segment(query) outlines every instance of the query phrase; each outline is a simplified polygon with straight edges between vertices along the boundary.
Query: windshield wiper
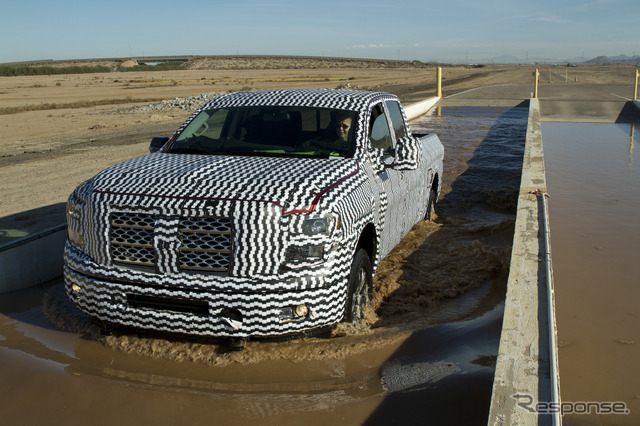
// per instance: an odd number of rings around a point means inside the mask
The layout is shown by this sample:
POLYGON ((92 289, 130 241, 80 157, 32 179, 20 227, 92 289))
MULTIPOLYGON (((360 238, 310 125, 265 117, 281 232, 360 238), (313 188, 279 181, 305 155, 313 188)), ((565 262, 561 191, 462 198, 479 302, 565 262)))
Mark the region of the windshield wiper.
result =
POLYGON ((182 154, 215 154, 215 152, 208 150, 203 149, 194 147, 184 147, 180 148, 176 148, 168 150, 167 153, 182 154))
POLYGON ((325 150, 321 150, 314 152, 290 152, 282 150, 263 150, 231 151, 219 151, 209 150, 193 147, 183 147, 181 148, 170 149, 167 153, 174 154, 193 154, 216 155, 245 156, 283 157, 287 157, 296 158, 300 157, 305 158, 329 158, 331 151, 325 150))

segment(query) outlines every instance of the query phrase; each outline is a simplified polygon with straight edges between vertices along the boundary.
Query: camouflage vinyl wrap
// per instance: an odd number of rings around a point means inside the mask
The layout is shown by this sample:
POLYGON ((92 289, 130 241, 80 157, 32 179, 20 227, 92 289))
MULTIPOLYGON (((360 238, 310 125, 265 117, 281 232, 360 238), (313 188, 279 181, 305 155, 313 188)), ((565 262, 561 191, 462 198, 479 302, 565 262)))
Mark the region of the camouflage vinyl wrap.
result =
POLYGON ((367 134, 372 105, 397 100, 395 96, 383 93, 325 90, 284 90, 263 92, 242 92, 221 96, 200 107, 173 136, 173 140, 202 109, 244 106, 285 105, 330 108, 357 112, 355 155, 350 158, 303 158, 153 153, 112 166, 79 186, 70 197, 67 212, 69 235, 82 235, 82 244, 67 242, 64 257, 64 276, 67 293, 74 304, 86 313, 104 321, 153 330, 223 337, 272 336, 303 332, 340 322, 344 315, 351 261, 365 227, 375 231, 375 253, 371 253, 373 268, 425 214, 431 187, 442 171, 443 148, 435 135, 397 140, 397 150, 416 150, 416 164, 400 164, 396 167, 382 167, 382 153, 369 147, 367 134), (309 236, 302 228, 308 218, 326 218, 331 227, 328 232, 309 236), (287 255, 310 246, 321 248, 322 258, 314 261, 293 261, 287 255), (300 304, 307 304, 308 314, 298 317, 291 313, 300 304))

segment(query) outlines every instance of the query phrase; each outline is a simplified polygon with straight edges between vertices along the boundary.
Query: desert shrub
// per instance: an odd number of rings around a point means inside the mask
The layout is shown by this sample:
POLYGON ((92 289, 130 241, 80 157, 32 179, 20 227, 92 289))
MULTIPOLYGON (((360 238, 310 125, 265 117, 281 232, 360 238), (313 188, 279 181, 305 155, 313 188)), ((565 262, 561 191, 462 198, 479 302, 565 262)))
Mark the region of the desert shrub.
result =
POLYGON ((74 66, 64 67, 42 66, 17 66, 8 65, 4 66, 0 66, 0 76, 19 76, 42 75, 76 74, 93 73, 103 73, 113 71, 110 67, 100 65, 96 66, 74 66))
POLYGON ((179 70, 186 69, 183 63, 168 62, 166 63, 160 63, 156 65, 138 65, 130 67, 119 67, 118 71, 126 72, 135 71, 158 71, 179 70))
POLYGON ((0 108, 0 115, 18 114, 23 112, 61 109, 76 108, 86 108, 98 106, 137 103, 143 103, 158 102, 164 99, 160 98, 146 98, 136 99, 129 97, 125 98, 107 99, 79 101, 68 103, 46 103, 26 105, 15 107, 4 107, 0 108))
MULTIPOLYGON (((49 75, 72 74, 103 73, 113 72, 114 70, 110 67, 102 65, 90 66, 76 66, 56 67, 46 65, 42 66, 0 65, 0 76, 10 77, 15 76, 49 75)), ((161 71, 186 69, 183 63, 162 63, 153 66, 149 65, 139 65, 128 68, 119 67, 117 71, 161 71)))

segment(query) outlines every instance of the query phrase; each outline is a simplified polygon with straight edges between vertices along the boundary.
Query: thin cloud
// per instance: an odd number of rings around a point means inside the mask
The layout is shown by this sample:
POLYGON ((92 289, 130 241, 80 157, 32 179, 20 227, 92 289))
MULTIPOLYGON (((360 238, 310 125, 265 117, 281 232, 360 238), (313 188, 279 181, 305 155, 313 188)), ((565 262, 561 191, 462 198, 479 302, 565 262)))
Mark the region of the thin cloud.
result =
POLYGON ((354 50, 355 49, 369 49, 386 48, 391 47, 390 45, 386 44, 379 44, 371 43, 366 45, 362 44, 353 45, 354 50))
POLYGON ((548 16, 544 16, 536 18, 533 20, 538 21, 551 23, 560 24, 570 24, 574 22, 560 17, 556 15, 550 15, 548 16))

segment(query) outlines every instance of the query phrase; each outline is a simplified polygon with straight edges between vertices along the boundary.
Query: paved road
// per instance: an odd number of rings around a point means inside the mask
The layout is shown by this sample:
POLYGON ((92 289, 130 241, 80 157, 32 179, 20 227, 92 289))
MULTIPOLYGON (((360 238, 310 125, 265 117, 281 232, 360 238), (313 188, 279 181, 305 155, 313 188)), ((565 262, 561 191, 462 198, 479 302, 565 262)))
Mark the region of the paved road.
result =
MULTIPOLYGON (((552 73, 552 83, 548 83, 548 74, 546 82, 539 83, 539 96, 542 121, 580 121, 603 122, 640 122, 640 114, 630 103, 633 92, 633 85, 611 84, 583 84, 572 82, 566 83, 552 73)), ((529 85, 481 87, 460 92, 445 94, 442 106, 515 106, 531 97, 534 89, 533 84, 529 85)))

